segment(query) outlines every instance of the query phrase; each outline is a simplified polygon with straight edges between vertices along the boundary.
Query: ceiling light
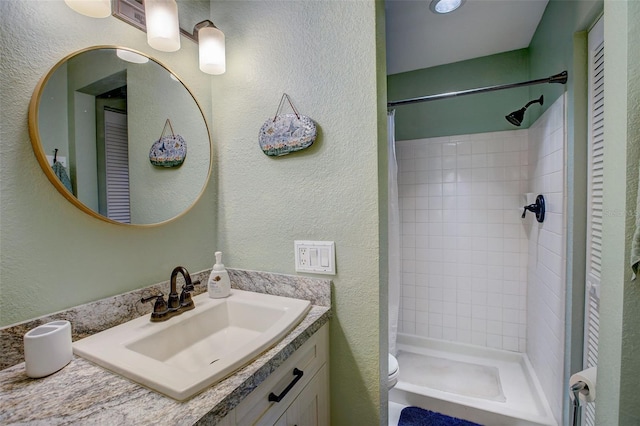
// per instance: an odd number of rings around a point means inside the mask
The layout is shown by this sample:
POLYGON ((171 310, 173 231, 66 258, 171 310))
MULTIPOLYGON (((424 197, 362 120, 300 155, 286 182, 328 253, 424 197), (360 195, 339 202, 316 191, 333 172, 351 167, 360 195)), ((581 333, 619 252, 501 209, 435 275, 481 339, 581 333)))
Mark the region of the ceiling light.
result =
POLYGON ((77 12, 86 16, 97 18, 103 18, 107 17, 111 15, 111 0, 65 0, 66 5, 77 12))
POLYGON ((432 0, 429 7, 432 12, 439 14, 444 14, 449 13, 459 8, 466 0, 432 0))
POLYGON ((173 52, 180 49, 180 31, 178 19, 178 7, 175 0, 145 0, 144 4, 146 20, 147 42, 154 49, 166 52, 173 52))

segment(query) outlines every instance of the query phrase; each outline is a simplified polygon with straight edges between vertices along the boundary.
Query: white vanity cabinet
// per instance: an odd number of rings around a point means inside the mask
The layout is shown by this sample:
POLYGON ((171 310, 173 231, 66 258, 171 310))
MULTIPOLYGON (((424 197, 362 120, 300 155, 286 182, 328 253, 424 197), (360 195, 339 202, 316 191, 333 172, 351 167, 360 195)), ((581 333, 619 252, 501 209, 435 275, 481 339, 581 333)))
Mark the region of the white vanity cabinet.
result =
POLYGON ((224 426, 246 426, 250 425, 271 426, 329 426, 329 368, 328 364, 329 354, 329 325, 326 324, 311 337, 259 386, 252 392, 219 423, 224 426), (279 402, 270 401, 270 394, 273 399, 280 396, 279 402))
POLYGON ((326 365, 323 365, 320 370, 306 387, 300 393, 275 424, 277 426, 321 426, 329 424, 328 381, 328 370, 326 365))

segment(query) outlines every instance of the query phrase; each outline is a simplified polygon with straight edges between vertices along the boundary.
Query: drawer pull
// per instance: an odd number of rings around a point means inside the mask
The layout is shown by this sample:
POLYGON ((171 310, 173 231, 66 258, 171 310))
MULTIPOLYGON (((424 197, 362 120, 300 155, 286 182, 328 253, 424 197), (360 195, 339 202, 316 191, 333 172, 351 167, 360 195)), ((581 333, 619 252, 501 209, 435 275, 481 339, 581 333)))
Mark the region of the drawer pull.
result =
POLYGON ((275 395, 272 391, 268 396, 268 400, 271 402, 280 402, 295 385, 303 376, 304 372, 296 368, 293 369, 293 374, 295 377, 280 395, 275 395))

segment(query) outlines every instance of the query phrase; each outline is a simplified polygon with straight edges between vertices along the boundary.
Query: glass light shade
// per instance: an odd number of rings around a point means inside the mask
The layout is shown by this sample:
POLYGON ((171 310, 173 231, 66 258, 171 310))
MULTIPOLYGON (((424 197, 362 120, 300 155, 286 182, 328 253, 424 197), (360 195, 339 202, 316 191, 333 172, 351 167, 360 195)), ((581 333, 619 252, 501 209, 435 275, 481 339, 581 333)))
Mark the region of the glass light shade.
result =
POLYGON ((65 0, 65 3, 72 9, 77 12, 86 16, 97 18, 103 18, 111 16, 111 0, 65 0))
POLYGON ((449 13, 459 8, 464 2, 464 0, 433 0, 430 5, 430 9, 434 12, 440 14, 444 14, 449 13))
POLYGON ((120 49, 116 49, 116 54, 119 58, 128 62, 133 63, 141 64, 149 62, 149 58, 134 52, 127 50, 120 49))
POLYGON ((205 27, 198 30, 199 56, 199 67, 202 72, 215 75, 223 74, 226 70, 225 47, 225 38, 224 33, 215 27, 205 27))
POLYGON ((175 0, 144 0, 147 37, 148 44, 154 49, 167 52, 173 52, 180 49, 180 32, 178 18, 178 7, 175 0))

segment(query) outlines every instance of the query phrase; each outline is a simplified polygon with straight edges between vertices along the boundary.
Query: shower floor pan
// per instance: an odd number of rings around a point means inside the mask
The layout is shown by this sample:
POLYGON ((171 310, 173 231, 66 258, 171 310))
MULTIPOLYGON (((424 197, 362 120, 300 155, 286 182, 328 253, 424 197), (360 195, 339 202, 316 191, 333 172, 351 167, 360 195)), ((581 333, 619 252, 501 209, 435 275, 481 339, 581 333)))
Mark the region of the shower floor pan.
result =
POLYGON ((416 406, 489 426, 513 426, 557 426, 528 358, 524 354, 470 345, 399 334, 398 339, 398 358, 400 373, 398 383, 389 393, 390 402, 407 406, 416 406))

